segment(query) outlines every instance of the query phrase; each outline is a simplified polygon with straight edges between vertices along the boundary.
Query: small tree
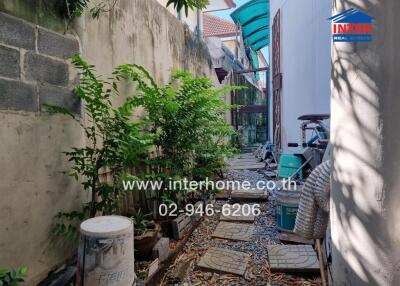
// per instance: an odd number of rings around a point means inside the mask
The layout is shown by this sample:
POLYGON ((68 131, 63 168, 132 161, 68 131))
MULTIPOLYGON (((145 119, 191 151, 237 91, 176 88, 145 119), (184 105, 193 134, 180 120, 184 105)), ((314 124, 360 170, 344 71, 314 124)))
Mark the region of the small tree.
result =
MULTIPOLYGON (((171 83, 163 87, 159 87, 151 76, 147 73, 143 73, 144 78, 138 77, 133 65, 123 65, 116 69, 117 77, 129 78, 138 83, 138 89, 141 94, 130 99, 135 106, 143 106, 147 112, 152 131, 156 136, 154 142, 157 152, 157 157, 152 161, 152 167, 159 179, 164 180, 164 185, 168 186, 167 181, 171 179, 178 179, 185 177, 202 179, 213 174, 224 165, 224 156, 230 155, 233 150, 230 146, 228 138, 234 133, 232 127, 228 125, 225 119, 225 113, 232 107, 222 100, 221 95, 236 87, 227 87, 220 89, 215 89, 211 81, 206 78, 195 78, 190 73, 180 71, 173 73, 171 83), (204 169, 202 175, 200 168, 204 169)), ((166 188, 160 196, 166 202, 179 202, 186 197, 179 191, 166 188)))
POLYGON ((185 11, 186 17, 188 14, 190 9, 191 10, 198 9, 202 10, 203 9, 209 4, 209 0, 169 0, 167 3, 167 7, 170 5, 174 5, 174 7, 178 12, 184 9, 185 11))
MULTIPOLYGON (((47 110, 52 113, 59 113, 70 116, 78 122, 85 134, 88 144, 83 147, 73 147, 72 150, 64 153, 72 164, 72 169, 69 175, 81 180, 84 189, 92 194, 89 202, 83 206, 82 212, 61 213, 57 216, 61 219, 65 218, 70 221, 76 220, 80 221, 86 217, 94 217, 98 211, 105 214, 111 214, 119 211, 120 200, 124 194, 120 183, 127 167, 143 162, 147 155, 152 141, 152 137, 142 132, 145 122, 132 123, 131 117, 134 106, 128 101, 118 108, 113 107, 111 97, 119 94, 118 89, 119 80, 112 78, 107 83, 95 75, 94 66, 89 65, 78 55, 73 57, 72 61, 74 65, 80 72, 80 82, 74 91, 83 102, 84 106, 84 115, 88 122, 84 123, 76 115, 61 107, 47 105, 47 110), (99 182, 99 173, 101 169, 109 170, 112 175, 112 182, 99 182)), ((74 224, 66 225, 62 222, 57 224, 55 230, 56 234, 70 233, 74 234, 74 224)))
MULTIPOLYGON (((230 87, 215 89, 208 78, 196 78, 186 72, 174 72, 170 83, 165 86, 158 86, 156 82, 143 67, 132 64, 119 65, 113 72, 113 77, 106 82, 95 75, 94 66, 88 64, 79 56, 75 56, 72 61, 81 74, 81 80, 75 92, 83 101, 88 124, 84 124, 77 116, 60 107, 47 105, 49 112, 68 115, 77 121, 83 129, 89 144, 83 147, 75 147, 70 151, 65 153, 72 165, 70 175, 82 181, 83 189, 91 193, 91 200, 83 206, 83 212, 60 213, 58 217, 63 220, 57 224, 54 230, 56 234, 71 235, 73 239, 78 234, 75 222, 95 216, 97 212, 108 214, 118 213, 120 200, 126 194, 121 185, 127 167, 148 163, 151 169, 151 173, 130 175, 128 179, 158 179, 163 181, 165 188, 169 180, 185 177, 202 179, 212 175, 224 165, 224 157, 231 154, 232 150, 227 139, 235 132, 225 121, 225 113, 232 107, 221 100, 221 95, 234 88, 230 87), (127 98, 123 105, 117 108, 112 106, 111 97, 119 94, 117 84, 122 81, 133 81, 137 87, 135 94, 127 98), (147 113, 146 117, 134 124, 130 119, 133 110, 138 107, 143 107, 147 113), (109 169, 113 177, 112 182, 99 182, 99 171, 103 169, 109 169), (157 157, 150 159, 148 153, 151 146, 155 146, 157 157)), ((173 190, 167 188, 160 191, 159 196, 164 202, 174 202, 178 204, 185 201, 185 190, 173 190)))

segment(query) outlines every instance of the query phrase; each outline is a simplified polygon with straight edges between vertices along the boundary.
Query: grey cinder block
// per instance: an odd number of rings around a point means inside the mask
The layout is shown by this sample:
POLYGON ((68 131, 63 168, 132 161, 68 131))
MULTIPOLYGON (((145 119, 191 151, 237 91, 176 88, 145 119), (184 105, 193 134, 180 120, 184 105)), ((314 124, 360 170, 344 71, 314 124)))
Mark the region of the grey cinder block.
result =
POLYGON ((0 42, 5 44, 10 45, 29 50, 35 50, 35 27, 28 23, 15 17, 0 12, 0 42))
POLYGON ((57 60, 40 55, 29 52, 25 54, 25 58, 24 65, 26 79, 31 80, 48 83, 54 85, 67 86, 69 79, 68 69, 68 65, 62 61, 57 60))
POLYGON ((40 28, 38 30, 38 51, 41 53, 65 59, 69 58, 75 54, 79 53, 79 45, 78 41, 70 36, 65 36, 61 34, 57 33, 40 28))
POLYGON ((43 104, 53 105, 62 107, 74 113, 80 114, 80 98, 72 91, 66 88, 48 85, 43 84, 39 86, 39 102, 41 110, 45 111, 46 109, 43 104))
POLYGON ((153 248, 152 253, 152 255, 154 259, 159 258, 160 261, 162 261, 168 257, 169 253, 169 238, 167 237, 162 237, 156 244, 153 248))
POLYGON ((0 45, 0 76, 11 78, 19 78, 20 74, 20 54, 18 50, 0 45))
POLYGON ((38 100, 36 92, 33 84, 29 84, 18 81, 10 80, 0 79, 0 110, 18 110, 35 112, 38 111, 38 100))

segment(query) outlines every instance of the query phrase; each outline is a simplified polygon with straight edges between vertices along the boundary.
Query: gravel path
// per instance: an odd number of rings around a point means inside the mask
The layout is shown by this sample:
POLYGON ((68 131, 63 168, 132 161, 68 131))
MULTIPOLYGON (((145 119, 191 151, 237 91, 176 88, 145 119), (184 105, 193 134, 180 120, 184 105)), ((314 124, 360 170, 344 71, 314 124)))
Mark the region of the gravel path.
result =
MULTIPOLYGON (((281 244, 278 238, 279 233, 275 224, 275 202, 274 195, 270 194, 268 201, 260 204, 261 214, 256 217, 255 226, 255 232, 252 240, 247 242, 241 241, 234 241, 212 238, 211 235, 219 221, 219 214, 209 217, 205 217, 198 228, 195 230, 189 239, 181 255, 177 257, 173 265, 170 266, 162 281, 161 285, 190 285, 194 286, 205 285, 320 285, 319 278, 310 276, 295 276, 277 273, 271 273, 268 264, 268 256, 266 245, 271 244, 281 244), (220 247, 252 254, 246 273, 243 277, 227 274, 219 274, 198 269, 196 265, 200 258, 206 251, 210 247, 220 247), (182 259, 191 261, 187 276, 182 282, 177 283, 171 279, 171 274, 182 259)), ((265 175, 260 171, 241 170, 239 171, 232 171, 225 175, 228 180, 246 180, 251 182, 254 187, 258 180, 266 180, 265 175)), ((215 204, 216 209, 224 204, 229 202, 217 200, 215 204)))

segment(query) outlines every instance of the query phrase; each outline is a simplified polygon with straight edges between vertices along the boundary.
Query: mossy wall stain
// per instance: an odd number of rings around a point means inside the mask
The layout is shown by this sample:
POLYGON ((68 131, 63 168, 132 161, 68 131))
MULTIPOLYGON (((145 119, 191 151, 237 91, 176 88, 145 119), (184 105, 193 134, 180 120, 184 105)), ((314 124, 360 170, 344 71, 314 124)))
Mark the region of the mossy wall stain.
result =
POLYGON ((0 11, 4 12, 17 17, 39 25, 58 32, 64 32, 66 28, 67 24, 66 20, 62 17, 60 12, 61 8, 60 3, 64 1, 60 0, 0 0, 0 11))

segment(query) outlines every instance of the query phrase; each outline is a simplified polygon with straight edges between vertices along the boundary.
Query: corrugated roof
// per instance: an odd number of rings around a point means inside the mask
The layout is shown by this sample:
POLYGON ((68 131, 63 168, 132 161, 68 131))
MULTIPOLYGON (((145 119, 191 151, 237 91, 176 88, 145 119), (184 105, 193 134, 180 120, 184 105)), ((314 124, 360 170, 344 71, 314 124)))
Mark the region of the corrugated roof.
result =
POLYGON ((253 51, 257 51, 266 46, 269 45, 269 16, 270 0, 252 0, 247 2, 232 13, 231 16, 235 23, 241 27, 242 32, 245 42, 253 51))
POLYGON ((236 35, 237 31, 237 27, 236 26, 233 22, 214 16, 207 13, 203 13, 203 33, 205 37, 220 36, 231 36, 236 35))

